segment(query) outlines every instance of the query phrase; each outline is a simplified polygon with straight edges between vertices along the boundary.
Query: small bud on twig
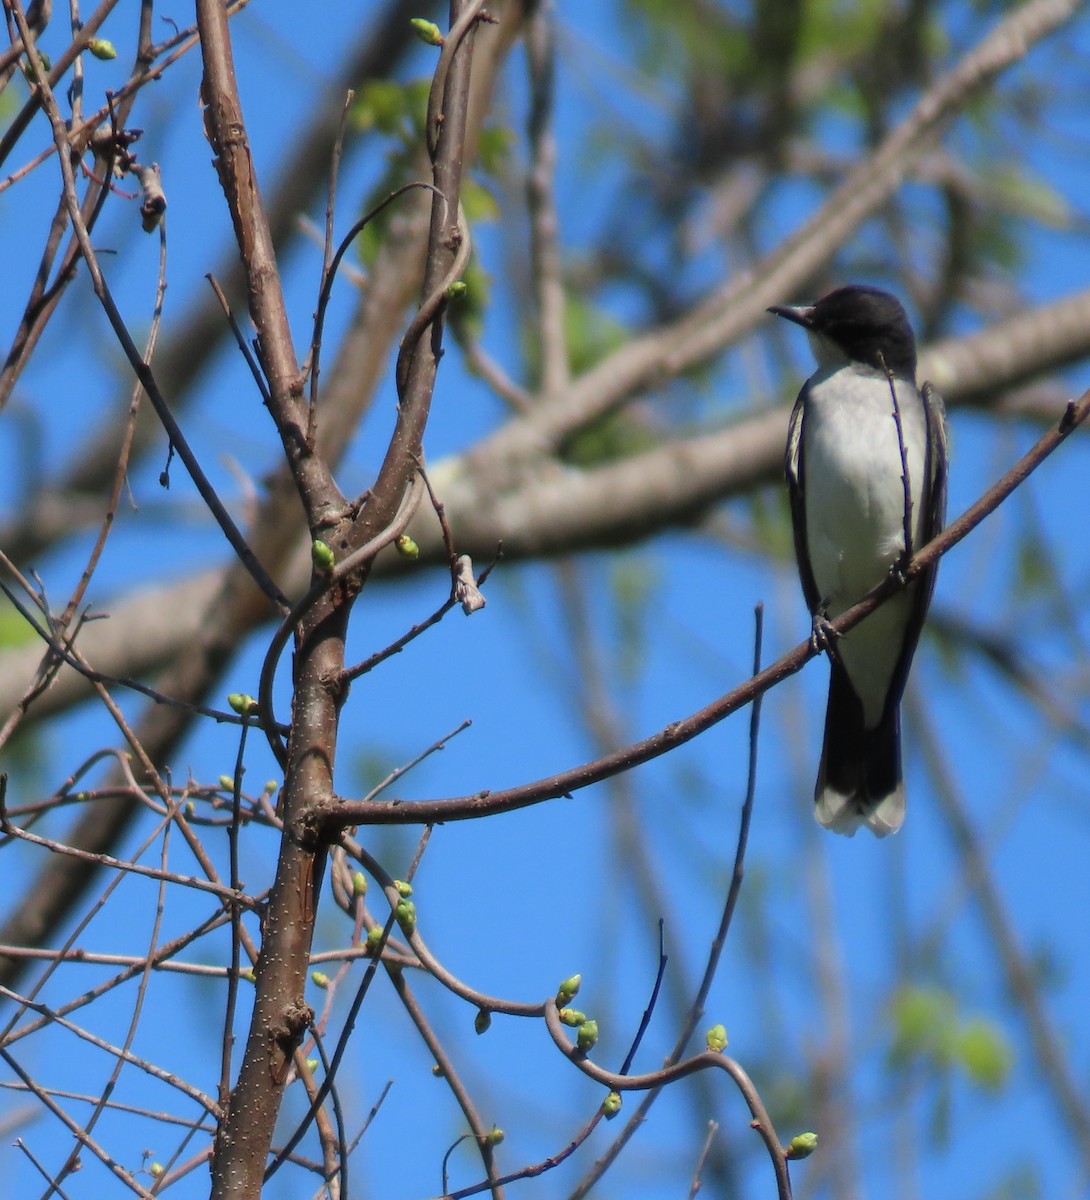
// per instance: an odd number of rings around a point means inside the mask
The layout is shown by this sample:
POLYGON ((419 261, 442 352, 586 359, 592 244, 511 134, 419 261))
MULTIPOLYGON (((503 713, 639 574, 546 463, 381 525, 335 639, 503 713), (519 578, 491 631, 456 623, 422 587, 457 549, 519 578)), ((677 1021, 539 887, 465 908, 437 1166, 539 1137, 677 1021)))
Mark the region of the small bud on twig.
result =
POLYGON ((323 540, 315 539, 312 543, 311 552, 312 562, 316 570, 323 574, 331 573, 335 565, 335 557, 331 548, 323 540))
POLYGON ((786 1158, 790 1160, 803 1160, 816 1150, 818 1142, 818 1135, 813 1132, 805 1132, 794 1136, 784 1153, 786 1158))
POLYGON ((423 18, 411 18, 410 24, 420 40, 429 45, 441 47, 444 43, 444 38, 439 28, 435 23, 423 18))
POLYGON ((458 556, 455 563, 454 594, 456 600, 460 603, 465 615, 470 615, 486 606, 486 600, 477 586, 470 555, 463 554, 458 556))
POLYGON ((598 1039, 598 1025, 596 1020, 590 1019, 583 1022, 577 1032, 577 1047, 581 1052, 586 1053, 595 1045, 598 1039))
POLYGON ((474 1022, 475 1031, 478 1035, 482 1035, 490 1028, 492 1021, 491 1013, 486 1009, 483 1008, 478 1010, 474 1022))
POLYGON ((396 549, 399 555, 409 561, 415 561, 419 559, 420 550, 418 545, 408 534, 402 534, 396 539, 395 544, 396 549))
POLYGON ((555 1001, 558 1007, 563 1008, 573 998, 578 994, 581 984, 581 973, 576 973, 563 981, 558 988, 555 1001))
POLYGON ((416 923, 416 914, 415 905, 411 900, 403 899, 395 907, 395 916, 403 932, 409 937, 414 932, 416 923))
POLYGON ((132 171, 139 181, 143 194, 143 201, 141 205, 142 228, 147 232, 152 232, 158 227, 167 208, 167 203, 158 164, 153 163, 148 167, 134 162, 132 171))
POLYGON ((603 1115, 608 1119, 615 1117, 622 1107, 622 1098, 619 1092, 614 1091, 610 1091, 603 1102, 602 1107, 603 1115))
POLYGON ((725 1049, 728 1043, 728 1038, 724 1025, 718 1024, 709 1029, 706 1033, 706 1044, 708 1050, 720 1053, 725 1049))
POLYGON ((108 61, 117 58, 117 52, 112 42, 106 39, 98 38, 93 38, 88 41, 87 46, 88 51, 96 58, 104 61, 108 61))

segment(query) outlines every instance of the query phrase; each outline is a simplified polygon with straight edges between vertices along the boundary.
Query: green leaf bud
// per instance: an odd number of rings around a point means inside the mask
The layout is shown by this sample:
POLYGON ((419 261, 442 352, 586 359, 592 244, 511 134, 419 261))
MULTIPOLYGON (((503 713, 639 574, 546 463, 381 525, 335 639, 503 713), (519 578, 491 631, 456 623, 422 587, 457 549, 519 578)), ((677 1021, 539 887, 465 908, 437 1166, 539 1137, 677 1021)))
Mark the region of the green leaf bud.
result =
POLYGON ((221 774, 218 781, 221 788, 228 791, 234 791, 234 782, 232 777, 225 774, 221 774))
POLYGON ((157 1178, 163 1175, 165 1171, 164 1165, 154 1160, 148 1167, 149 1174, 154 1178, 157 1178))
POLYGON ((416 926, 416 912, 415 905, 411 900, 401 899, 395 909, 395 916, 402 930, 406 936, 411 936, 416 926))
POLYGON ((419 559, 420 552, 418 544, 407 534, 402 534, 395 541, 395 547, 399 555, 409 561, 415 561, 419 559))
POLYGON ((444 38, 438 26, 426 18, 411 18, 410 24, 420 40, 429 45, 441 47, 444 43, 444 38))
POLYGON ((468 286, 464 280, 455 280, 446 288, 446 297, 451 300, 460 299, 466 295, 468 291, 468 286))
POLYGON ((574 1028, 576 1028, 585 1023, 587 1019, 586 1014, 578 1010, 570 1008, 564 1008, 559 1010, 558 1016, 562 1024, 574 1028))
POLYGON ((563 981, 559 986, 556 996, 556 1002, 558 1007, 564 1007, 579 991, 581 984, 581 974, 577 973, 563 981))
POLYGON ((491 1013, 486 1009, 482 1008, 477 1011, 474 1021, 474 1026, 475 1032, 479 1035, 483 1035, 490 1028, 492 1021, 491 1013))
POLYGON ((596 1043, 598 1039, 598 1025, 596 1020, 588 1019, 579 1026, 577 1033, 577 1048, 584 1053, 588 1052, 596 1043))
POLYGON ((317 970, 313 970, 310 977, 315 986, 322 989, 328 988, 330 982, 328 975, 321 971, 317 970))
POLYGON ((816 1150, 818 1142, 818 1135, 813 1132, 804 1132, 793 1137, 785 1152, 785 1157, 790 1160, 798 1160, 805 1159, 816 1150))
POLYGON ((319 1060, 316 1058, 312 1058, 305 1060, 307 1068, 311 1073, 315 1072, 319 1066, 319 1060))
POLYGON ((494 1126, 485 1137, 486 1143, 491 1146, 495 1146, 499 1145, 504 1141, 505 1133, 501 1128, 494 1126))
POLYGON ((268 780, 264 786, 264 793, 270 796, 274 794, 279 789, 279 783, 275 780, 268 780))
POLYGON ((331 548, 323 541, 316 539, 312 542, 311 552, 313 565, 318 572, 324 574, 331 573, 335 565, 335 557, 331 548))
POLYGON ((405 897, 410 897, 413 893, 413 888, 408 882, 395 879, 392 884, 400 896, 405 897))
POLYGON ((256 983, 256 976, 252 967, 247 966, 239 970, 239 978, 252 983, 256 983))
POLYGON ((366 875, 361 871, 354 871, 352 879, 353 894, 358 897, 362 897, 366 895, 368 888, 368 881, 366 875))
POLYGON ((725 1049, 728 1043, 728 1037, 725 1027, 721 1024, 717 1024, 706 1031, 706 1045, 708 1050, 720 1053, 725 1049))
POLYGON ((376 949, 381 941, 383 932, 383 927, 376 924, 368 930, 366 941, 367 948, 372 951, 376 949))
POLYGON ((256 708, 257 704, 256 700, 250 695, 243 693, 233 693, 227 696, 228 705, 239 715, 246 715, 251 712, 256 708))
POLYGON ((606 1119, 611 1119, 617 1115, 622 1106, 622 1096, 616 1091, 610 1091, 604 1100, 602 1106, 602 1111, 606 1119))
POLYGON ((98 59, 105 61, 111 60, 117 58, 117 51, 113 44, 109 40, 98 38, 91 38, 87 44, 87 48, 92 55, 98 59))
POLYGON ((1001 1029, 982 1018, 973 1018, 963 1024, 957 1034, 956 1043, 957 1060, 972 1082, 991 1091, 998 1091, 1007 1079, 1012 1065, 1012 1051, 1001 1029))
POLYGON ((445 1078, 445 1070, 438 1064, 434 1064, 432 1068, 432 1074, 437 1078, 445 1078))

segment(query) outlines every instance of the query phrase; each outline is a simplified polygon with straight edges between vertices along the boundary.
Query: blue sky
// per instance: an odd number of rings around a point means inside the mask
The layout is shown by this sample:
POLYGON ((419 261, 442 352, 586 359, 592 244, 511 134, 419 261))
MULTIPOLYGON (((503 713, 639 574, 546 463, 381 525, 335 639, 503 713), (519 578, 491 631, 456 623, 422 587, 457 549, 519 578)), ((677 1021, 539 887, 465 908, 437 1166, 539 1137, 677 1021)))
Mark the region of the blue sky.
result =
MULTIPOLYGON (((1040 1085, 1026 1035, 962 881, 911 719, 907 722, 908 823, 894 841, 819 839, 808 814, 824 704, 825 664, 815 663, 766 699, 756 809, 742 907, 700 1028, 722 1020, 743 1065, 768 1068, 773 1092, 829 1035, 814 987, 824 885, 843 986, 866 1196, 980 1197, 1025 1162, 1040 1188, 1010 1195, 1079 1195, 1077 1159, 1040 1085), (993 1097, 953 1073, 947 1094, 922 1079, 893 1092, 882 1067, 890 1039, 889 986, 900 953, 933 927, 947 931, 935 960, 912 966, 917 983, 950 989, 965 1017, 982 1016, 1001 1028, 1014 1054, 1010 1086, 993 1097), (929 1136, 945 1102, 952 1125, 948 1143, 929 1136), (920 1136, 916 1164, 906 1166, 905 1124, 920 1136)), ((582 1002, 604 1028, 599 1062, 619 1063, 652 986, 657 938, 618 846, 622 805, 601 788, 496 820, 435 831, 415 895, 424 937, 451 969, 479 988, 531 1000, 577 969, 586 981, 582 1002)), ((414 772, 398 795, 452 795, 534 779, 595 755, 574 702, 579 675, 552 567, 537 565, 497 572, 485 611, 468 620, 456 613, 372 680, 356 683, 345 718, 340 787, 354 792, 365 755, 402 762, 471 716, 474 726, 414 772)), ((925 643, 914 676, 914 695, 938 730, 955 783, 981 836, 1023 951, 1056 956, 1059 975, 1044 996, 1080 1083, 1086 1080, 1089 961, 1076 931, 1088 904, 1086 753, 1051 735, 989 667, 947 660, 925 643)), ((796 644, 809 628, 792 565, 731 549, 706 534, 681 532, 625 554, 590 556, 579 566, 613 701, 633 740, 705 705, 748 674, 755 603, 766 604, 766 661, 796 644), (615 615, 619 571, 640 576, 648 598, 632 615, 640 638, 615 615)), ((934 606, 1012 636, 1086 715, 1076 670, 1085 675, 1087 615, 1076 608, 1068 626, 1051 591, 1019 591, 1016 562, 1027 535, 1045 546, 1068 597, 1082 595, 1090 563, 1083 513, 1088 450, 1075 438, 1015 498, 943 562, 934 606)), ((647 830, 647 850, 660 875, 672 971, 698 969, 717 921, 744 785, 748 713, 740 713, 675 755, 638 771, 628 804, 647 830)), ((342 1083, 353 1114, 366 1113, 389 1077, 396 1081, 353 1167, 370 1192, 403 1198, 438 1194, 438 1162, 463 1125, 385 985, 370 998, 342 1083)), ((471 1035, 473 1012, 424 979, 417 987, 481 1097, 482 1115, 509 1131, 501 1162, 509 1170, 558 1150, 600 1101, 600 1091, 562 1062, 538 1024, 498 1018, 485 1038, 471 1035)), ((198 61, 192 57, 141 100, 142 152, 163 164, 170 203, 169 324, 218 262, 231 232, 197 119, 198 61)), ((244 101, 259 168, 272 168, 362 11, 359 4, 323 2, 320 20, 300 22, 297 4, 255 4, 234 26, 244 101)), ((4 455, 29 461, 12 426, 25 408, 40 414, 44 466, 54 467, 116 398, 121 359, 83 281, 48 334, 0 431, 4 455)), ((138 510, 121 516, 93 593, 98 605, 133 577, 181 576, 224 555, 178 464, 169 495, 156 488, 160 457, 133 476, 138 510)), ((598 1195, 676 1196, 689 1178, 701 1121, 714 1114, 739 1159, 744 1195, 766 1194, 771 1182, 739 1096, 717 1080, 717 1108, 698 1119, 690 1088, 664 1100, 598 1195)), ((227 455, 257 479, 273 460, 276 442, 244 367, 226 344, 184 425, 222 494, 239 502, 227 455)), ((214 1090, 222 1000, 207 984, 155 982, 136 1048, 214 1090)), ((608 56, 613 5, 562 6, 559 136, 562 146, 605 107, 587 46, 608 56)), ((950 514, 960 513, 1033 441, 1036 431, 954 414, 950 514)), ((443 365, 427 447, 432 462, 464 448, 504 416, 498 401, 461 372, 455 349, 443 365)), ((447 593, 443 576, 428 572, 367 594, 355 614, 349 657, 362 657, 429 612, 447 593)), ((132 236, 133 207, 118 203, 96 241, 119 248, 107 268, 134 329, 147 322, 158 250, 156 239, 132 236)), ((615 171, 562 157, 557 184, 566 251, 576 254, 618 202, 615 171)), ((1076 230, 1030 230, 1020 288, 1033 299, 1050 300, 1085 284, 1085 221, 1076 230)), ((1081 213, 1081 127, 1063 103, 1031 158, 1050 187, 1081 213)), ((155 898, 145 883, 128 881, 80 944, 139 953, 155 898)), ((79 709, 41 740, 40 781, 53 788, 79 755, 116 736, 100 713, 79 709)), ((101 1087, 103 1064, 57 1032, 25 1044, 26 1064, 92 1092, 101 1087)), ((174 766, 174 777, 213 778, 232 769, 237 735, 218 726, 191 737, 174 766)), ((364 486, 380 455, 394 400, 389 387, 341 473, 347 490, 364 486)), ((750 345, 727 354, 697 404, 745 411, 750 345)), ((145 1147, 165 1159, 174 1136, 110 1116, 99 1135, 133 1169, 145 1147)), ((283 276, 299 331, 312 311, 320 254, 307 246, 290 256, 283 276)), ((1086 39, 1086 25, 1033 54, 1024 72, 1067 69, 1086 39)), ((242 853, 248 886, 265 886, 276 851, 270 836, 249 830, 242 853)), ((486 345, 502 362, 518 363, 502 288, 487 321, 486 345)), ((651 1069, 674 1041, 677 1014, 662 1006, 636 1065, 651 1069)), ((601 1130, 587 1154, 521 1193, 560 1196, 607 1141, 601 1130)), ((369 157, 345 164, 342 227, 379 168, 369 157)), ((38 564, 54 596, 71 586, 81 555, 69 549, 38 564)), ((35 1194, 25 1159, 0 1149, 0 1177, 11 1195, 35 1194)), ((261 638, 231 668, 222 691, 255 691, 261 638)), ((396 876, 412 854, 410 833, 376 834, 379 855, 396 876)), ((185 1112, 176 1098, 126 1071, 126 1099, 185 1112)), ((767 221, 763 237, 783 235, 806 215, 802 190, 767 221)), ((19 1132, 48 1160, 67 1142, 42 1120, 19 1132)), ((331 905, 318 924, 317 949, 342 943, 349 931, 331 905)), ((181 930, 209 905, 171 896, 166 924, 181 930)), ((497 231, 481 228, 476 243, 499 281, 504 245, 497 231)), ((95 1019, 123 1031, 132 995, 95 1006, 95 1019)), ((33 263, 30 236, 10 251, 17 296, 33 263)), ((277 776, 257 738, 247 759, 247 783, 277 776)), ((91 1161, 69 1195, 111 1194, 91 1161)), ((89 65, 88 95, 121 77, 108 63, 89 65)), ((451 1161, 458 1186, 480 1174, 464 1147, 451 1161)), ((670 116, 655 94, 635 115, 648 128, 670 116)), ((208 1180, 200 1167, 171 1194, 202 1196, 208 1180)), ((55 182, 47 169, 27 183, 45 205, 55 182)), ((0 495, 10 505, 27 483, 17 468, 0 495)), ((794 349, 799 380, 810 369, 801 337, 794 349)), ((269 1195, 303 1195, 283 1174, 269 1195)), ((428 71, 434 54, 421 48, 411 74, 428 71)), ((125 60, 126 29, 106 27, 125 60)), ((744 525, 750 509, 739 501, 728 514, 744 525)), ((27 193, 0 198, 6 217, 27 193)), ((632 297, 616 295, 617 314, 628 316, 632 297)), ((333 329, 349 307, 342 287, 333 329)), ((803 1196, 808 1163, 793 1172, 803 1196)))

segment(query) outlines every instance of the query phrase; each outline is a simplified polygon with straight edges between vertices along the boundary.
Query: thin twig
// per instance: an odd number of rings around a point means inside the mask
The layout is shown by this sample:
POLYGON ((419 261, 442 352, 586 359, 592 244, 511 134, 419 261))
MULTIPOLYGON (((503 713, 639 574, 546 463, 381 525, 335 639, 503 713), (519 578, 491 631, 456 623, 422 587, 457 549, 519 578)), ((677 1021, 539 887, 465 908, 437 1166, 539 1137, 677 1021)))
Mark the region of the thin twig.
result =
MULTIPOLYGON (((230 944, 230 965, 227 976, 227 991, 221 1049, 221 1065, 218 1095, 221 1108, 226 1108, 230 1094, 231 1068, 234 1044, 234 1026, 241 961, 242 929, 242 906, 235 898, 229 905, 231 935, 230 944)), ((244 717, 240 733, 232 780, 232 811, 228 831, 229 873, 229 887, 236 897, 242 896, 239 862, 239 841, 241 821, 241 801, 246 741, 249 725, 244 717)))
MULTIPOLYGON (((317 382, 320 371, 320 361, 325 319, 334 283, 345 255, 361 232, 390 205, 403 196, 415 190, 422 189, 430 191, 435 195, 439 195, 434 185, 421 181, 413 181, 395 190, 350 227, 325 267, 316 307, 309 360, 311 380, 310 407, 312 411, 317 402, 317 382)), ((313 415, 308 421, 308 432, 312 435, 313 415)))
POLYGON ((544 1013, 546 1025, 556 1045, 581 1072, 610 1089, 620 1091, 634 1091, 663 1087, 700 1070, 717 1069, 725 1071, 735 1083, 749 1108, 752 1118, 751 1127, 758 1133, 765 1145, 773 1165, 779 1200, 791 1200, 791 1187, 785 1154, 770 1117, 757 1089, 741 1065, 725 1054, 708 1050, 654 1072, 630 1076, 608 1071, 594 1063, 568 1039, 564 1025, 560 1021, 555 1000, 551 998, 545 1002, 544 1013))
MULTIPOLYGON (((498 1178, 497 1183, 503 1186, 527 1179, 536 1178, 554 1169, 560 1165, 581 1147, 602 1121, 604 1115, 600 1105, 591 1117, 584 1125, 565 1145, 562 1150, 544 1159, 498 1178)), ((490 1189, 493 1185, 487 1180, 449 1193, 443 1200, 462 1200, 490 1189)))
POLYGON ((344 583, 355 573, 365 569, 379 552, 394 541, 408 525, 424 492, 423 482, 418 477, 403 498, 401 507, 389 525, 339 563, 326 575, 318 577, 309 590, 286 615, 271 639, 261 669, 258 700, 260 721, 274 755, 283 767, 288 753, 280 738, 280 727, 275 718, 272 694, 277 666, 289 638, 306 615, 332 589, 344 583))
POLYGON ((75 182, 67 152, 67 135, 64 122, 50 89, 43 84, 43 104, 54 131, 54 139, 59 149, 58 160, 63 174, 70 219, 97 296, 133 371, 139 380, 167 433, 171 444, 177 451, 203 500, 241 561, 261 590, 283 610, 289 607, 287 600, 256 558, 208 480, 159 389, 151 369, 140 354, 116 305, 98 263, 75 193, 75 182))
MULTIPOLYGON (((503 1193, 501 1182, 495 1167, 493 1146, 488 1137, 489 1131, 481 1117, 465 1084, 458 1073, 440 1038, 436 1034, 411 989, 402 971, 398 968, 387 965, 387 972, 396 993, 438 1068, 438 1072, 460 1108, 471 1130, 471 1139, 476 1145, 494 1200, 501 1200, 503 1193)), ((446 1163, 444 1159, 443 1191, 447 1192, 446 1163)))
POLYGON ((211 272, 205 275, 224 313, 237 345, 247 364, 264 403, 268 406, 270 399, 268 383, 259 363, 254 355, 241 330, 234 315, 227 297, 217 279, 211 272))
POLYGON ((702 1148, 695 1165, 689 1192, 689 1200, 694 1200, 701 1189, 703 1170, 711 1151, 712 1146, 719 1127, 717 1122, 711 1119, 708 1123, 708 1131, 702 1148))
MULTIPOLYGON (((723 952, 744 876, 744 862, 755 795, 758 738, 762 697, 757 696, 751 708, 747 784, 741 811, 732 874, 716 934, 710 945, 703 976, 691 1001, 675 1042, 665 1061, 668 1065, 679 1062, 705 1010, 706 1002, 723 952)), ((648 1091, 607 1150, 599 1156, 572 1194, 573 1200, 588 1195, 642 1125, 661 1092, 659 1087, 648 1091)), ((755 608, 753 675, 760 671, 763 636, 763 604, 755 608)))
MULTIPOLYGON (((319 293, 318 313, 323 310, 323 293, 325 297, 324 303, 328 303, 327 285, 331 284, 333 275, 332 266, 334 225, 338 176, 343 150, 344 137, 355 92, 349 89, 346 93, 331 153, 319 293)), ((315 420, 319 381, 318 352, 320 334, 319 320, 316 314, 315 323, 315 334, 312 340, 310 360, 310 390, 307 433, 307 443, 313 446, 316 434, 315 420)))
MULTIPOLYGON (((436 624, 458 604, 457 597, 451 596, 425 620, 413 626, 404 634, 381 650, 376 652, 355 666, 346 669, 342 677, 345 682, 350 682, 368 673, 387 659, 400 652, 409 644, 427 630, 436 624)), ((481 588, 496 565, 494 560, 476 578, 477 587, 481 588)))
POLYGON ((59 1120, 78 1142, 81 1147, 89 1152, 96 1158, 119 1180, 143 1200, 153 1200, 152 1194, 139 1183, 134 1176, 117 1162, 96 1140, 92 1138, 37 1084, 29 1073, 25 1071, 6 1047, 0 1047, 0 1057, 20 1079, 27 1088, 50 1113, 59 1120))

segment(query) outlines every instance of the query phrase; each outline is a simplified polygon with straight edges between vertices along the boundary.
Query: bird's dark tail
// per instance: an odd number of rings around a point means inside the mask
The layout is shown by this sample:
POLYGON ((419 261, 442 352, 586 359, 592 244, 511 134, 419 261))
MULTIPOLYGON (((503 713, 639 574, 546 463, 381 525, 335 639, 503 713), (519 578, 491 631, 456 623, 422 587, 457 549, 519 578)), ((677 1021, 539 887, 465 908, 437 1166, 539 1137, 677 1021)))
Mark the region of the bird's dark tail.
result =
POLYGON ((837 833, 852 836, 860 826, 866 826, 879 838, 898 831, 904 819, 905 799, 901 762, 899 705, 888 705, 877 726, 871 729, 865 728, 862 705, 842 667, 832 662, 823 749, 815 793, 815 815, 819 823, 837 833))

